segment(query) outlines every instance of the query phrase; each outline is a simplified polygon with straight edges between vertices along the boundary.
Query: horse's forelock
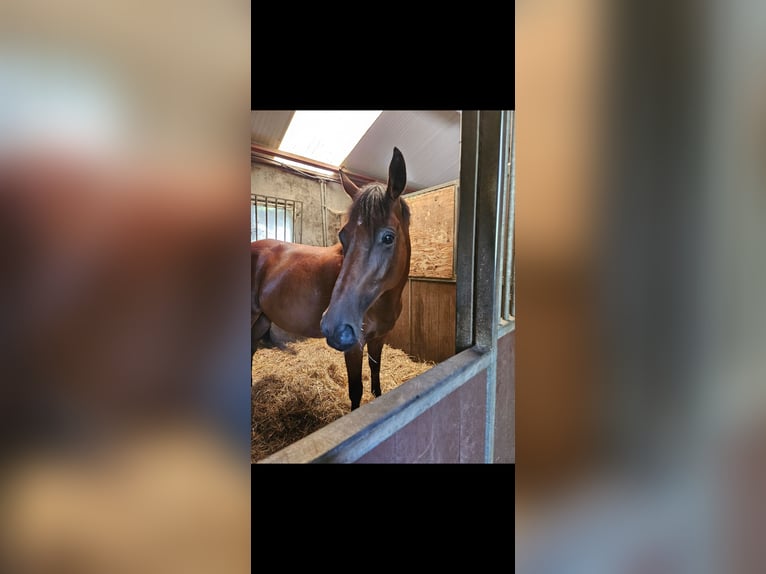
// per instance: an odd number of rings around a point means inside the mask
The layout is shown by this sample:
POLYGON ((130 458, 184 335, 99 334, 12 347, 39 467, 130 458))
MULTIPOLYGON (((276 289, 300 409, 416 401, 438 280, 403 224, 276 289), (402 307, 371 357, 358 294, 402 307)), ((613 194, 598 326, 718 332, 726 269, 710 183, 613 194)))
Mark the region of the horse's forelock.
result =
MULTIPOLYGON (((357 222, 367 227, 378 227, 384 224, 387 220, 389 212, 391 208, 391 201, 387 194, 385 186, 378 184, 370 184, 361 189, 350 209, 349 214, 349 221, 357 222)), ((402 215, 405 223, 409 223, 409 208, 405 202, 401 199, 402 215)))
POLYGON ((358 222, 367 227, 375 227, 380 225, 384 221, 387 216, 389 208, 388 198, 386 194, 386 188, 378 184, 371 184, 361 189, 354 202, 351 207, 349 218, 350 221, 358 222))

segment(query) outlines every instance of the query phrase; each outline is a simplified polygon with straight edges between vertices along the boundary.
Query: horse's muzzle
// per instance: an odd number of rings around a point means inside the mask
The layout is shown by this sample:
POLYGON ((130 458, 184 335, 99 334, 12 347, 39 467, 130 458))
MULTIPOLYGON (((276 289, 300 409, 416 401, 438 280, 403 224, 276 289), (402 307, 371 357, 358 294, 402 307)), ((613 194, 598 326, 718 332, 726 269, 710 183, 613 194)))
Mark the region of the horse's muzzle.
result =
POLYGON ((341 351, 345 351, 352 347, 357 341, 356 335, 352 326, 348 324, 342 324, 335 329, 332 333, 327 333, 323 328, 323 334, 325 335, 328 345, 337 350, 341 351))

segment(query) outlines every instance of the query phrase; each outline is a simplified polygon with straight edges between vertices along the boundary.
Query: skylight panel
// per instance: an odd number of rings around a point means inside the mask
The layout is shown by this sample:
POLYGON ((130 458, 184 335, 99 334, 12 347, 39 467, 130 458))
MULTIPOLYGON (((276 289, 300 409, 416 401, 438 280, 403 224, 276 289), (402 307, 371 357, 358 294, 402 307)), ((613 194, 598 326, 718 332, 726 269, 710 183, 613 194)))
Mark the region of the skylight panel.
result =
POLYGON ((339 166, 378 117, 382 111, 315 111, 296 111, 280 145, 279 150, 335 166, 339 166))

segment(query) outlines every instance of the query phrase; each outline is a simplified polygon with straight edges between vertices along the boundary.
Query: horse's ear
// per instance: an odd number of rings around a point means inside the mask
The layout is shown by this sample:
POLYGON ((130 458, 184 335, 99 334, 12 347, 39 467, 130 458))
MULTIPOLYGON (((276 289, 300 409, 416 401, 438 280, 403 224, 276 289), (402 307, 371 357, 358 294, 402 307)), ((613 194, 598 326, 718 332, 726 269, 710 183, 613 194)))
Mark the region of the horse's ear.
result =
POLYGON ((353 201, 360 190, 351 180, 346 174, 339 170, 340 177, 343 188, 353 201))
POLYGON ((399 197, 406 187, 407 180, 406 167, 403 155, 399 149, 394 146, 393 155, 389 168, 389 176, 388 180, 387 193, 391 199, 395 199, 399 197))

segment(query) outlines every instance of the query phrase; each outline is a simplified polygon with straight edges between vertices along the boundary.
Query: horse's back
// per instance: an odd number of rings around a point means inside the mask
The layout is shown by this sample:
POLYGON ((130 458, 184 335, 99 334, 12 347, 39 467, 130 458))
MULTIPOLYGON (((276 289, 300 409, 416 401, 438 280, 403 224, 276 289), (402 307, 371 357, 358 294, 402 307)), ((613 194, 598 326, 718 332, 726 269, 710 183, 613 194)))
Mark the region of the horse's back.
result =
POLYGON ((287 242, 271 239, 263 239, 251 243, 251 260, 253 285, 267 281, 284 281, 290 286, 300 279, 310 283, 330 284, 334 285, 342 263, 342 256, 339 246, 327 247, 312 246, 287 242))
POLYGON ((329 304, 333 288, 342 264, 342 255, 339 247, 320 247, 289 243, 271 239, 265 239, 251 243, 252 287, 253 313, 260 312, 266 315, 270 321, 287 331, 299 335, 311 337, 322 337, 319 325, 322 314, 329 304))

